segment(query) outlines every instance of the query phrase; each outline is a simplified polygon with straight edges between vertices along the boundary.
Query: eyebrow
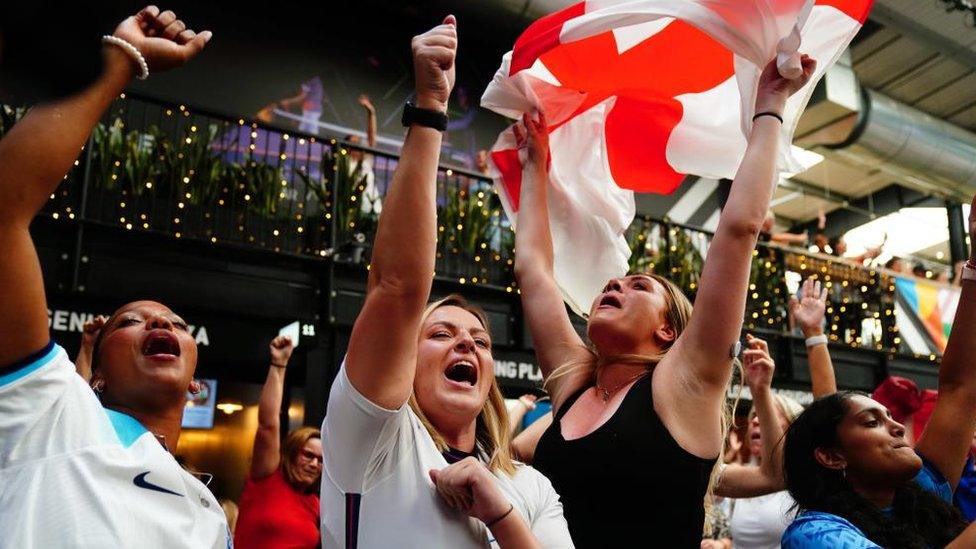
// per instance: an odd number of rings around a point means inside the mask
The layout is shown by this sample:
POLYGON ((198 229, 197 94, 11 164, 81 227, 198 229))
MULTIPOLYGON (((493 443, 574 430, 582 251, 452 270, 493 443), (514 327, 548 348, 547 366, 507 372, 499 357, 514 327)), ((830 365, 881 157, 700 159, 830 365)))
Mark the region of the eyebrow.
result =
POLYGON ((634 275, 629 275, 625 277, 628 281, 629 280, 639 279, 652 283, 656 281, 651 277, 647 275, 640 274, 636 274, 634 275))
MULTIPOLYGON (((431 327, 441 325, 456 331, 460 328, 455 324, 448 321, 437 321, 432 323, 431 327)), ((486 335, 490 338, 490 335, 487 330, 479 326, 469 331, 473 333, 478 333, 486 335)))

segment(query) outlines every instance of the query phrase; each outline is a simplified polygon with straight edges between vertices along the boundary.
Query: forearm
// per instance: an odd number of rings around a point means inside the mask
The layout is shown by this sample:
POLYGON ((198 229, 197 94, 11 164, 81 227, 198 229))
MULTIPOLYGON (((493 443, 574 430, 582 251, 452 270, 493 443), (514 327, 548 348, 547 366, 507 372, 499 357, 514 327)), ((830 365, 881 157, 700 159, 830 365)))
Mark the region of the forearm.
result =
POLYGON ((939 390, 941 395, 945 391, 961 388, 976 391, 976 361, 972 360, 976 353, 976 281, 965 280, 962 284, 960 297, 952 326, 952 333, 948 341, 939 370, 939 390))
POLYGON ((85 380, 86 383, 90 381, 92 372, 91 371, 91 367, 92 349, 82 346, 76 358, 75 363, 76 373, 85 380))
POLYGON ((545 165, 529 161, 524 167, 520 195, 520 211, 515 238, 515 273, 520 276, 534 270, 552 274, 554 255, 549 219, 547 198, 548 188, 548 175, 545 165))
POLYGON ((285 368, 270 366, 267 377, 260 396, 258 410, 258 424, 260 429, 273 430, 276 435, 280 428, 280 412, 284 389, 285 372, 285 368))
POLYGON ((367 126, 366 124, 367 132, 367 143, 369 147, 374 148, 376 147, 377 127, 377 119, 375 110, 367 109, 366 116, 367 114, 367 126))
MULTIPOLYGON (((776 163, 781 123, 771 116, 761 116, 754 121, 745 155, 732 184, 729 198, 723 211, 721 220, 727 229, 751 237, 752 233, 758 233, 767 212, 772 192, 776 183, 776 163)), ((718 230, 723 229, 721 222, 718 230)))
POLYGON ((389 192, 386 198, 375 241, 370 274, 370 289, 388 282, 410 300, 419 314, 430 293, 436 250, 436 206, 435 185, 442 134, 435 129, 414 125, 409 131, 403 147, 400 160, 389 192))
POLYGON ((43 206, 78 156, 93 128, 108 107, 130 81, 134 73, 133 63, 119 47, 107 46, 103 49, 105 62, 103 74, 92 86, 76 95, 54 103, 35 106, 0 142, 0 196, 5 197, 0 203, 0 218, 28 225, 34 216, 43 206))
POLYGON ((754 404, 760 424, 762 444, 760 469, 767 478, 777 479, 782 477, 782 466, 781 443, 784 433, 782 426, 778 419, 771 388, 765 387, 751 387, 754 404))
POLYGON ((516 509, 512 509, 508 516, 492 525, 490 531, 493 536, 500 547, 504 549, 532 549, 541 547, 528 525, 516 509))
MULTIPOLYGON (((836 393, 837 387, 835 374, 827 343, 822 343, 807 348, 807 355, 813 395, 815 399, 836 393)), ((804 337, 808 338, 824 333, 819 328, 815 330, 804 330, 804 337)))

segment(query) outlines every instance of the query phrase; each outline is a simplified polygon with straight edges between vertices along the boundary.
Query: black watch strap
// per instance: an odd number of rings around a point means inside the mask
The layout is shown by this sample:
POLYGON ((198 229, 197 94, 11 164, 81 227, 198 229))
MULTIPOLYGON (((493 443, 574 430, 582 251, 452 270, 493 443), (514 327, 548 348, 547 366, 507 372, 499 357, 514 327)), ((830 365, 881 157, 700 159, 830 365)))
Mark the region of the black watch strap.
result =
POLYGON ((442 132, 447 130, 448 118, 447 114, 439 111, 421 108, 417 107, 408 101, 403 107, 402 122, 403 126, 408 127, 414 124, 435 129, 442 132))

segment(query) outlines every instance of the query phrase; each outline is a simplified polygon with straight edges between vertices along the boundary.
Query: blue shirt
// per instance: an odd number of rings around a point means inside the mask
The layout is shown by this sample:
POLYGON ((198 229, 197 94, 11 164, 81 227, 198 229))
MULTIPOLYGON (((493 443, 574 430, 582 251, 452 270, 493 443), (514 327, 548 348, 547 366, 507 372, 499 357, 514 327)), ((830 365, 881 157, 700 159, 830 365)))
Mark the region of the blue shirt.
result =
POLYGON ((971 521, 976 520, 976 470, 974 470, 973 456, 971 454, 967 459, 963 473, 959 483, 956 488, 953 500, 956 507, 960 510, 967 521, 971 521))
MULTIPOLYGON (((784 533, 782 540, 782 549, 881 549, 881 547, 869 539, 854 525, 842 517, 824 512, 808 511, 800 514, 784 533)), ((932 492, 948 503, 952 504, 952 491, 948 482, 936 467, 923 458, 923 467, 914 480, 924 489, 932 492)), ((889 508, 884 512, 890 512, 889 508)))

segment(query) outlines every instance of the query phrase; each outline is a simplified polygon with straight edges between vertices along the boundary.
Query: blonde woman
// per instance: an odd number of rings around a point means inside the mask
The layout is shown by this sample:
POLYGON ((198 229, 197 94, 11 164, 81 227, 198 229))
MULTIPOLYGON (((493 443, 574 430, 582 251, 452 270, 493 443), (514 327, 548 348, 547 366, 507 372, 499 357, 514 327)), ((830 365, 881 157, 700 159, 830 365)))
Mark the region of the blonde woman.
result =
POLYGON ((483 313, 456 295, 429 305, 437 233, 435 191, 437 166, 448 99, 454 80, 454 61, 457 44, 456 20, 450 15, 441 25, 412 40, 416 85, 416 107, 408 106, 404 117, 409 129, 376 236, 365 304, 353 327, 346 358, 331 389, 323 431, 326 444, 322 488, 323 546, 352 548, 425 547, 480 548, 492 543, 500 547, 570 547, 571 543, 560 503, 548 480, 532 468, 511 461, 506 405, 495 381, 489 327, 483 313))
POLYGON ((592 347, 585 345, 572 326, 553 274, 553 246, 548 221, 547 188, 548 128, 544 118, 525 116, 518 134, 520 146, 526 148, 516 240, 516 270, 524 310, 535 344, 536 354, 553 403, 554 423, 538 443, 534 463, 561 494, 573 538, 579 547, 625 547, 637 540, 652 540, 661 547, 698 547, 705 515, 703 505, 711 473, 725 440, 723 408, 743 318, 752 256, 776 180, 775 163, 785 101, 808 81, 816 63, 804 56, 803 75, 795 80, 782 79, 772 62, 761 77, 748 145, 702 271, 694 316, 689 302, 675 285, 658 275, 638 274, 610 280, 591 306, 587 328, 592 347))

